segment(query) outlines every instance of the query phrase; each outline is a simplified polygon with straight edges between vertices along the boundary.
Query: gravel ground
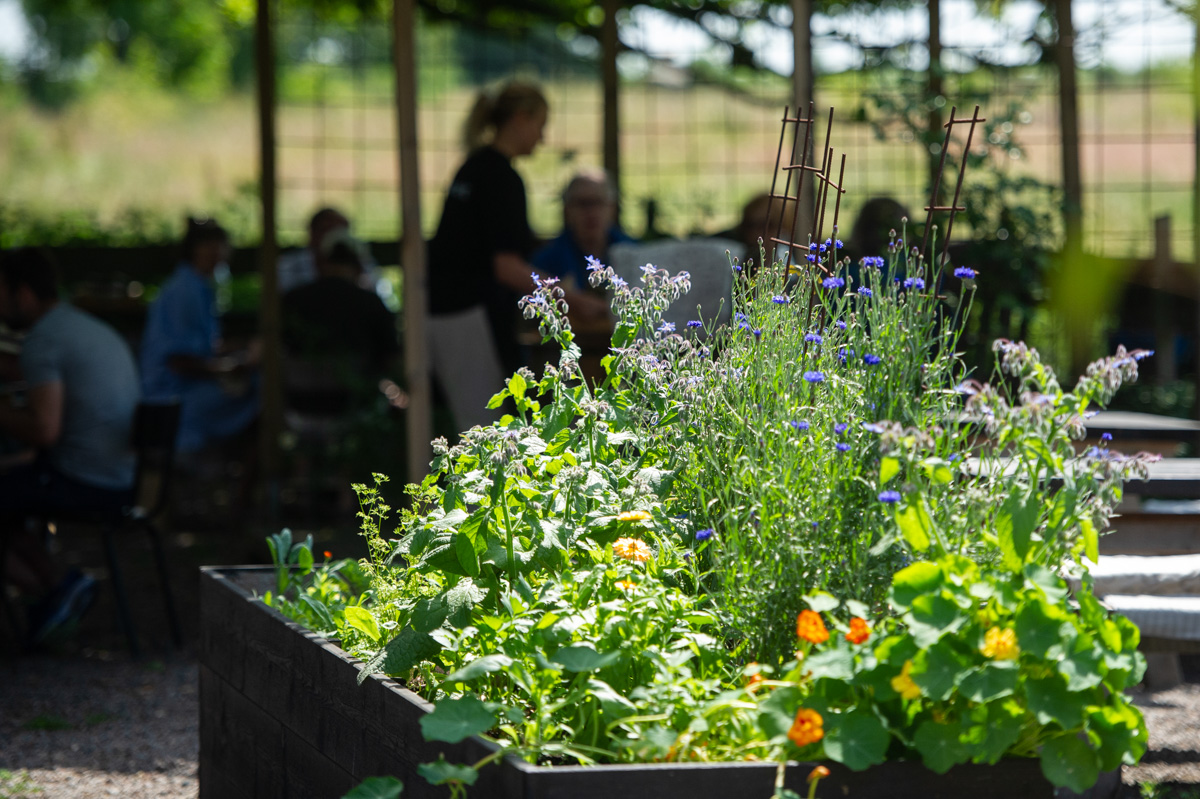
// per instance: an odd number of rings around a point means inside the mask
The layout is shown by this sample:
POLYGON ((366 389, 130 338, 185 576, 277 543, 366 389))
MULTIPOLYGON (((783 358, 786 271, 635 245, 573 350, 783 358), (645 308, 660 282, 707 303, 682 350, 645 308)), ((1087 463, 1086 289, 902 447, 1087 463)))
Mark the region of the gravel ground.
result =
MULTIPOLYGON (((12 788, 22 780, 40 790, 23 792, 32 799, 89 799, 115 796, 127 799, 190 799, 197 796, 198 719, 196 662, 183 655, 168 660, 133 662, 124 657, 84 655, 67 658, 23 658, 0 663, 0 769, 17 773, 6 778, 0 773, 0 799, 24 797, 12 788)), ((1171 690, 1137 695, 1150 731, 1151 750, 1142 764, 1124 773, 1125 784, 1132 786, 1142 782, 1166 783, 1177 790, 1164 796, 1200 796, 1200 684, 1188 683, 1171 690)), ((1131 787, 1129 797, 1140 795, 1131 787)))
POLYGON ((0 769, 16 773, 0 779, 0 797, 15 799, 23 794, 40 799, 89 799, 114 796, 129 799, 187 799, 197 796, 198 724, 197 665, 184 657, 165 661, 100 660, 94 656, 67 659, 35 657, 0 663, 0 769), (36 786, 40 791, 17 788, 21 784, 36 786))

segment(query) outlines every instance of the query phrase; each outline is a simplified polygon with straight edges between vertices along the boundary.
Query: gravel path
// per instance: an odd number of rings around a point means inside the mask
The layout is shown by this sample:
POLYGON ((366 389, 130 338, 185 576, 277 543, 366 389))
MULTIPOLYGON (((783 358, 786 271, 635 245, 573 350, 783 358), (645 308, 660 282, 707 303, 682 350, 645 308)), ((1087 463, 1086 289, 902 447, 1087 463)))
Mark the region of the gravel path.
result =
MULTIPOLYGON (((191 799, 197 796, 198 718, 196 662, 182 655, 166 661, 132 662, 122 657, 25 658, 0 662, 0 771, 16 772, 16 777, 0 775, 0 797, 10 799, 101 799, 112 796, 128 799, 191 799), (12 788, 23 779, 41 792, 14 793, 12 788)), ((1141 765, 1125 771, 1124 782, 1131 787, 1143 782, 1164 783, 1200 792, 1200 684, 1188 683, 1171 690, 1136 695, 1149 727, 1151 749, 1141 765)), ((1139 796, 1137 788, 1130 788, 1129 797, 1139 796)))
POLYGON ((0 796, 17 797, 12 791, 21 782, 39 787, 41 792, 25 792, 33 799, 96 799, 113 796, 128 799, 190 799, 197 796, 198 722, 197 665, 187 658, 136 663, 126 660, 39 658, 0 662, 0 769, 18 773, 0 784, 0 796))

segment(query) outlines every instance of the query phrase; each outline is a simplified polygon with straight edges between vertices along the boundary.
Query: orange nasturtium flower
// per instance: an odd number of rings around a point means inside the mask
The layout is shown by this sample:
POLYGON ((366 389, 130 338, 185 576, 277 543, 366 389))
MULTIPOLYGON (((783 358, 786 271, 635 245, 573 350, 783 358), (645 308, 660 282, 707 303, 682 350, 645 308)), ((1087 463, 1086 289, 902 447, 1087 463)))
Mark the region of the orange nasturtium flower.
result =
POLYGON ((912 679, 910 675, 911 669, 913 664, 911 660, 907 660, 903 665, 901 673, 891 680, 891 686, 903 699, 908 700, 915 699, 921 696, 921 689, 912 679))
POLYGON ((615 555, 621 558, 638 562, 646 562, 651 558, 652 554, 648 546, 640 540, 632 538, 619 538, 613 545, 613 551, 615 555))
POLYGON ((827 629, 819 614, 811 610, 805 609, 800 612, 797 618, 797 636, 802 639, 814 644, 819 644, 828 640, 829 636, 827 629))
POLYGON ((871 634, 871 630, 865 619, 858 617, 853 617, 850 622, 850 628, 845 637, 851 643, 856 644, 860 644, 867 640, 871 634))
POLYGON ((643 510, 636 510, 632 511, 626 511, 622 512, 617 515, 617 520, 622 522, 643 521, 647 521, 651 519, 651 515, 647 512, 643 510))
POLYGON ((628 591, 635 587, 636 584, 631 580, 624 580, 618 581, 614 584, 617 588, 628 591))
POLYGON ((985 656, 997 660, 1015 660, 1019 652, 1015 630, 1007 628, 990 627, 985 634, 985 641, 982 651, 985 656))
POLYGON ((325 550, 323 554, 326 559, 328 559, 332 558, 332 552, 328 550, 325 550))
POLYGON ((788 733, 789 739, 798 747, 802 748, 819 741, 824 737, 823 724, 823 718, 817 711, 806 708, 800 708, 788 733))
POLYGON ((828 777, 831 773, 829 769, 822 765, 817 765, 810 773, 807 778, 807 782, 811 782, 828 777))

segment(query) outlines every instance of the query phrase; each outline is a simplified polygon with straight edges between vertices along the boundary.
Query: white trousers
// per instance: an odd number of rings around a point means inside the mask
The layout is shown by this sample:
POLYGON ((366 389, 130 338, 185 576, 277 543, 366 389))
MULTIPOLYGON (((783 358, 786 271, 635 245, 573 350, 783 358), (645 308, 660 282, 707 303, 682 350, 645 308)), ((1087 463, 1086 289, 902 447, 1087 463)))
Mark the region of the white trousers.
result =
POLYGON ((481 305, 462 312, 429 316, 427 323, 428 349, 433 372, 447 397, 456 425, 461 432, 477 425, 488 426, 501 417, 501 409, 486 409, 487 402, 504 386, 504 378, 486 311, 481 305))

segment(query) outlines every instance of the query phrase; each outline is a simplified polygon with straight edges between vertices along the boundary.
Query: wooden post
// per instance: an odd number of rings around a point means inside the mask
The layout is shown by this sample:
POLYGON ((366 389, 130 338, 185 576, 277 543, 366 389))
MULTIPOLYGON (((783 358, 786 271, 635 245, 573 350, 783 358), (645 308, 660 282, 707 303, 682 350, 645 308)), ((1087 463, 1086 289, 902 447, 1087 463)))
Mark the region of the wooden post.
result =
MULTIPOLYGON (((1192 210, 1192 260, 1197 282, 1197 302, 1200 303, 1200 3, 1195 8, 1196 19, 1193 55, 1193 137, 1194 159, 1192 210)), ((1197 309, 1194 348, 1195 358, 1195 384, 1193 418, 1200 419, 1200 308, 1197 309)))
MULTIPOLYGON (((813 8, 812 0, 791 0, 794 65, 792 83, 793 102, 798 117, 802 117, 809 112, 810 104, 814 99, 815 85, 813 70, 811 27, 813 8)), ((799 197, 795 228, 789 232, 789 240, 802 243, 808 239, 800 237, 799 231, 808 231, 812 229, 815 212, 815 189, 817 181, 810 175, 805 176, 802 190, 799 197)), ((820 166, 820 159, 813 159, 814 145, 810 144, 808 163, 820 166)), ((803 159, 803 154, 796 153, 796 163, 803 159)), ((799 134, 803 142, 803 133, 799 134)), ((816 129, 814 125, 814 140, 816 129)))
MULTIPOLYGON (((940 0, 927 0, 928 4, 927 8, 929 31, 927 44, 929 57, 927 80, 927 93, 931 103, 927 122, 929 142, 938 142, 940 147, 944 139, 942 130, 943 122, 940 108, 936 103, 937 98, 942 97, 944 92, 941 58, 942 46, 940 35, 940 0)), ((929 160, 929 188, 927 193, 931 196, 935 205, 941 205, 941 184, 939 180, 942 162, 939 153, 934 153, 927 148, 927 156, 929 160), (932 193, 935 186, 939 187, 938 196, 933 198, 932 193)))
POLYGON ((1155 291, 1155 355, 1153 362, 1155 366, 1156 382, 1161 385, 1176 379, 1178 372, 1174 348, 1175 327, 1170 310, 1170 300, 1167 293, 1168 274, 1172 264, 1171 247, 1171 220, 1169 216, 1162 216, 1154 219, 1155 241, 1155 249, 1153 261, 1152 284, 1155 291))
POLYGON ((621 211, 619 96, 619 75, 617 69, 617 60, 619 45, 616 15, 620 5, 620 0, 604 0, 603 7, 605 15, 601 30, 603 95, 603 158, 604 168, 616 192, 618 205, 616 215, 619 224, 621 211))
POLYGON ((275 58, 272 25, 272 0, 258 0, 256 19, 256 58, 260 169, 259 183, 262 233, 258 256, 262 285, 260 312, 260 331, 263 345, 262 368, 262 411, 260 441, 262 477, 266 492, 268 524, 274 524, 278 515, 279 447, 283 412, 280 302, 277 277, 276 140, 275 58))
POLYGON ((403 306, 405 325, 405 368, 409 403, 407 411, 408 471, 407 480, 418 484, 427 473, 431 455, 430 441, 432 433, 431 394, 428 360, 426 323, 427 307, 426 251, 421 229, 418 154, 416 57, 416 0, 393 0, 394 44, 402 223, 401 252, 404 279, 403 290, 403 306))
POLYGON ((1078 253, 1082 251, 1082 223, 1083 207, 1079 141, 1079 129, 1076 66, 1073 49, 1075 36, 1071 12, 1071 0, 1048 0, 1052 3, 1058 32, 1055 48, 1055 58, 1060 81, 1059 98, 1059 120, 1060 124, 1062 173, 1064 197, 1064 217, 1068 253, 1078 253))

